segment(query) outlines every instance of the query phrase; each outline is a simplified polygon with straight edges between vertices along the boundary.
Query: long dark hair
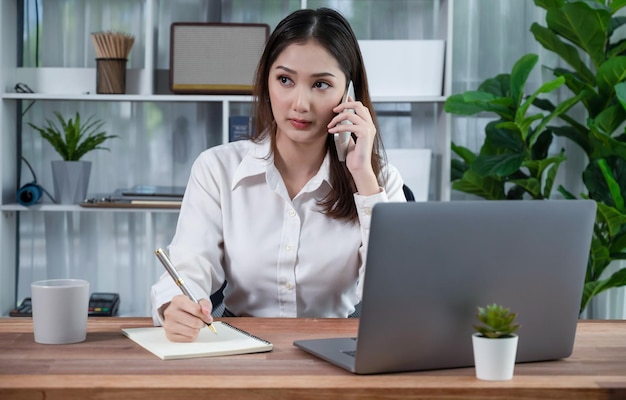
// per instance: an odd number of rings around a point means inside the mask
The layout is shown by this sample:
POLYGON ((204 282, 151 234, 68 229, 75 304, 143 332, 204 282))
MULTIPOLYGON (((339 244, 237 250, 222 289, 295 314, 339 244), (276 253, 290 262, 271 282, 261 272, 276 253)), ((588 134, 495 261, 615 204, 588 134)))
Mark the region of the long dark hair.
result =
MULTIPOLYGON (((253 95, 254 99, 253 116, 256 128, 252 140, 259 142, 269 135, 272 139, 272 151, 275 151, 275 141, 276 127, 269 99, 268 79, 271 66, 286 47, 294 43, 301 44, 313 39, 325 48, 338 62, 348 81, 352 80, 356 96, 370 111, 377 131, 371 157, 373 170, 382 186, 384 181, 380 175, 382 160, 384 154, 378 122, 373 111, 363 59, 355 34, 346 19, 337 11, 327 8, 320 8, 316 10, 308 9, 298 10, 289 15, 279 23, 269 38, 257 68, 253 95)), ((336 151, 331 151, 330 180, 333 190, 323 199, 318 202, 325 213, 333 218, 353 221, 357 219, 357 212, 353 195, 357 188, 346 165, 338 160, 336 151)), ((334 149, 334 139, 328 134, 327 146, 334 149)))

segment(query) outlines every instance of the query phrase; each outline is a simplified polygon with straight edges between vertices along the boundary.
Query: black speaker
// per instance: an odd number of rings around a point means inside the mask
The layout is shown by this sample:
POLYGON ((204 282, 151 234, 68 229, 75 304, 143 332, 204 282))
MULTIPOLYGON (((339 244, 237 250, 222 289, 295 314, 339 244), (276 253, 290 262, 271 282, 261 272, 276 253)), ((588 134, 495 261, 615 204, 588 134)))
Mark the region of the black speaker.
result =
POLYGON ((204 23, 187 23, 179 22, 171 24, 170 35, 170 89, 173 93, 218 94, 252 94, 253 84, 255 71, 269 35, 269 24, 204 23))

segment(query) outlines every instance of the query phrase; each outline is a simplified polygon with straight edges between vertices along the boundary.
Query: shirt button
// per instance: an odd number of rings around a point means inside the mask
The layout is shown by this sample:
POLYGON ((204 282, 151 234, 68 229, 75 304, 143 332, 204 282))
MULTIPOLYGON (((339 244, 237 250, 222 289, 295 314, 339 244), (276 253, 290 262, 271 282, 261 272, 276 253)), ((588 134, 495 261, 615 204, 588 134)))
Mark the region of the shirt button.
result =
POLYGON ((371 215, 372 213, 372 208, 370 207, 366 207, 363 209, 363 213, 366 215, 371 215))
POLYGON ((290 251, 291 251, 292 247, 290 244, 288 244, 285 246, 285 250, 290 251))
POLYGON ((289 216, 293 217, 297 215, 296 214, 295 209, 294 211, 293 209, 289 211, 289 216))
POLYGON ((284 285, 286 289, 291 290, 293 289, 293 286, 291 282, 286 282, 288 283, 284 283, 286 284, 284 285))

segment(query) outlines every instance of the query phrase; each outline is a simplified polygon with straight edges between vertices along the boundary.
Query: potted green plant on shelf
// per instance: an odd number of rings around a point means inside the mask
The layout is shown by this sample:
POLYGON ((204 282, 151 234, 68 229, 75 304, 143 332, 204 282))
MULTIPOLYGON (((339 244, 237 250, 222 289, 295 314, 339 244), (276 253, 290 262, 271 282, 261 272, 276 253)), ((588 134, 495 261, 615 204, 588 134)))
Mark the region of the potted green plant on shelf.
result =
POLYGON ((476 378, 483 380, 509 380, 513 377, 519 337, 516 333, 520 326, 516 322, 517 314, 502 306, 495 303, 484 307, 478 307, 476 316, 480 324, 473 326, 476 332, 472 336, 476 378))
POLYGON ((100 149, 109 150, 108 148, 101 146, 106 140, 117 137, 117 135, 108 135, 100 129, 105 122, 98 120, 94 120, 92 115, 82 124, 80 114, 76 112, 75 117, 66 119, 58 112, 54 112, 59 124, 47 119, 45 127, 29 123, 31 127, 37 131, 43 139, 47 140, 62 158, 62 160, 52 161, 53 184, 56 202, 63 204, 77 204, 83 202, 87 193, 91 168, 91 161, 80 161, 84 155, 91 151, 100 149))

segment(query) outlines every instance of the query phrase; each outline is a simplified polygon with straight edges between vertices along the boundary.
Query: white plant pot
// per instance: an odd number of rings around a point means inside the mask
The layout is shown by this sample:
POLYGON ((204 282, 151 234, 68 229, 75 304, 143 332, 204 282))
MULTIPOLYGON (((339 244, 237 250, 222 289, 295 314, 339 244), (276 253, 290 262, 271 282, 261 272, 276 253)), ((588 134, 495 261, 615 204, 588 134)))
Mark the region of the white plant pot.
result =
POLYGON ((472 337, 473 349, 476 377, 482 380, 490 380, 495 381, 512 379, 514 371, 516 355, 518 343, 518 336, 514 335, 508 338, 486 338, 475 332, 472 337))
POLYGON ((84 201, 86 197, 89 181, 91 166, 91 162, 87 161, 52 161, 52 170, 54 193, 55 201, 60 204, 78 204, 84 201))

